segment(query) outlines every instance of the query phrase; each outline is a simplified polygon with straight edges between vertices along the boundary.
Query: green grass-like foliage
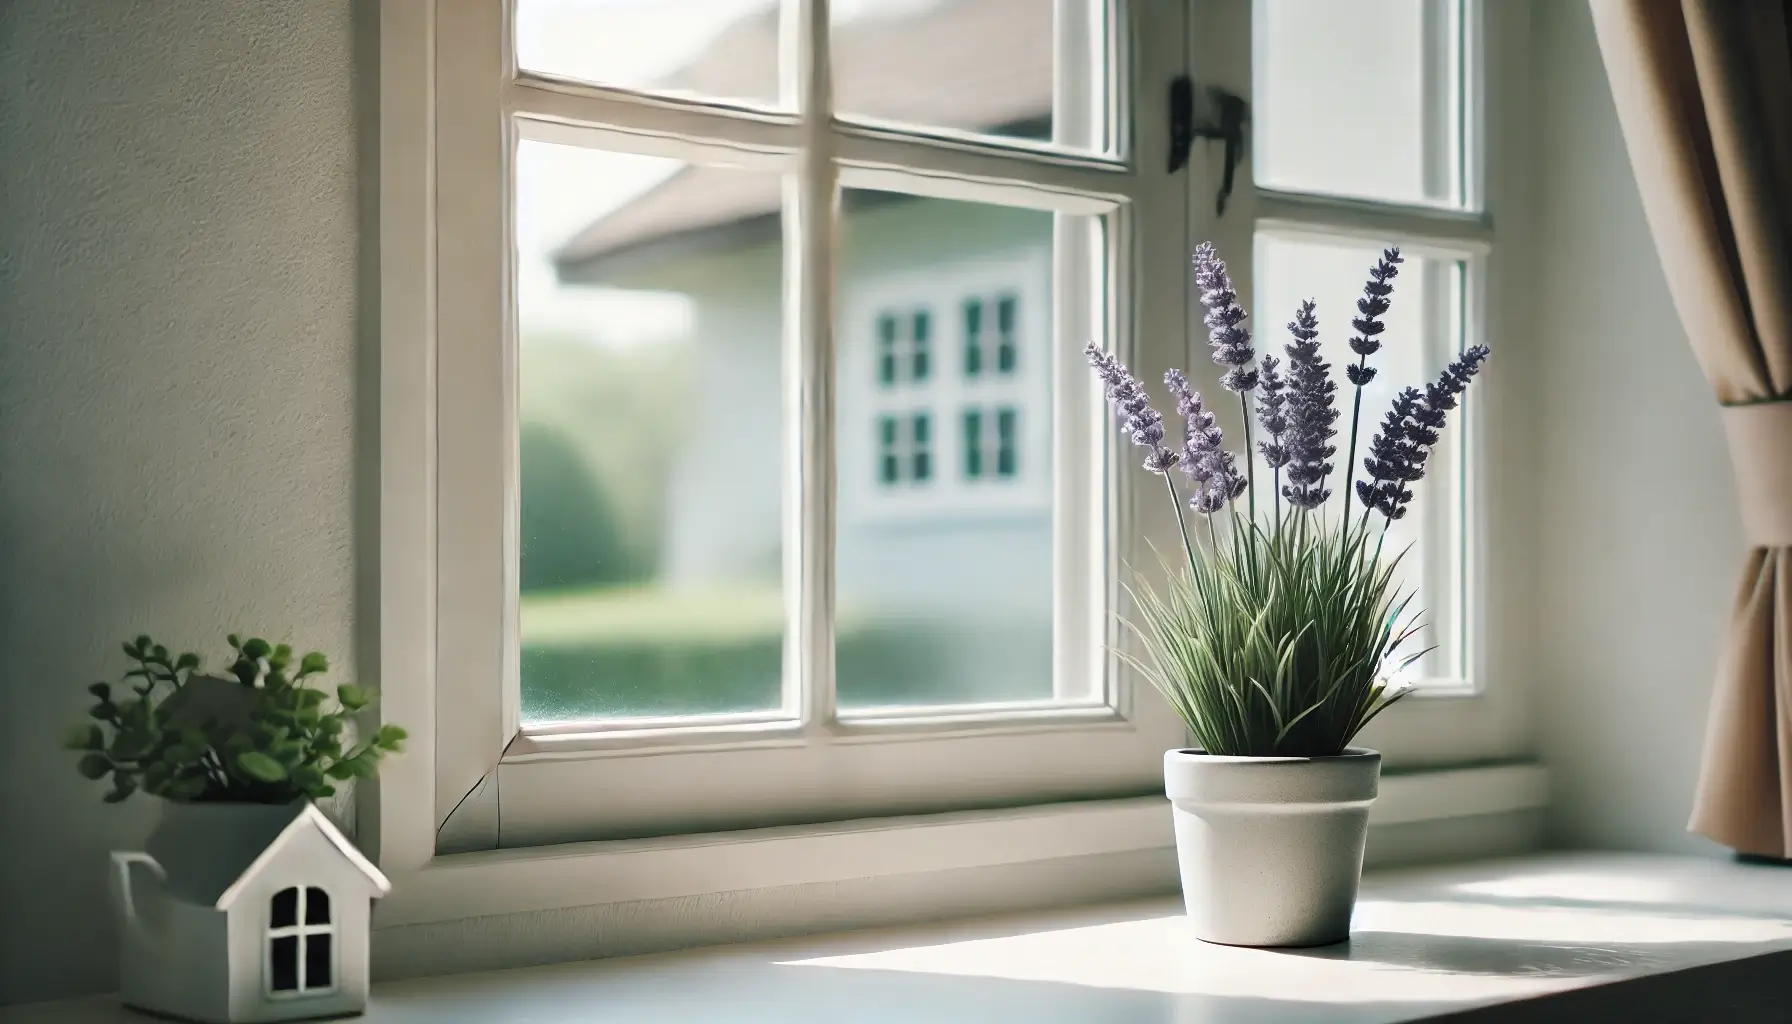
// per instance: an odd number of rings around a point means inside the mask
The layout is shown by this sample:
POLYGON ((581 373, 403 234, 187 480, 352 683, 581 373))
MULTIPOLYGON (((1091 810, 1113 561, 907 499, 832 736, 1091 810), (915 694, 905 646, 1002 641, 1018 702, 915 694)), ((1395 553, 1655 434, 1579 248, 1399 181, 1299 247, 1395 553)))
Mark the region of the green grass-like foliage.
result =
POLYGON ((94 721, 72 728, 64 739, 68 748, 81 752, 77 768, 85 778, 112 780, 105 801, 122 801, 138 790, 179 802, 240 802, 274 804, 333 795, 335 782, 374 776, 382 756, 400 751, 407 733, 396 725, 383 725, 370 738, 354 743, 353 718, 371 703, 371 695, 361 687, 345 684, 334 689, 334 707, 326 707, 332 696, 312 683, 329 668, 325 655, 313 651, 295 661, 291 646, 229 636, 233 659, 222 677, 203 675, 197 653, 174 655, 145 635, 122 646, 134 666, 124 674, 123 696, 103 681, 87 688, 97 701, 88 713, 94 721))
POLYGON ((1150 660, 1128 658, 1161 691, 1186 724, 1196 744, 1207 753, 1240 756, 1333 756, 1343 753, 1355 735, 1406 691, 1392 687, 1386 678, 1425 653, 1402 656, 1397 651, 1418 629, 1404 615, 1412 594, 1400 595, 1394 579, 1399 558, 1381 559, 1380 540, 1364 528, 1326 525, 1303 513, 1267 526, 1233 515, 1230 530, 1214 530, 1199 553, 1190 545, 1185 569, 1175 568, 1164 588, 1132 587, 1137 621, 1132 624, 1150 660))

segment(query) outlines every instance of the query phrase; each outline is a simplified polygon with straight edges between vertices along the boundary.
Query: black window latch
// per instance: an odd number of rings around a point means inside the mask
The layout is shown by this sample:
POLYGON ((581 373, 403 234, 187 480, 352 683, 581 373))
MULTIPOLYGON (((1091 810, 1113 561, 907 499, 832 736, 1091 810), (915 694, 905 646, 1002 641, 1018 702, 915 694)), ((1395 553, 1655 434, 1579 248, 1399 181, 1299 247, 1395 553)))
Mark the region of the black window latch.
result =
POLYGON ((1194 139, 1224 141, 1224 167, 1222 181, 1216 197, 1215 208, 1216 216, 1222 215, 1234 186, 1236 169, 1242 158, 1245 141, 1244 130, 1248 116, 1247 102, 1241 97, 1217 86, 1206 89, 1212 116, 1196 122, 1194 85, 1187 75, 1176 77, 1171 83, 1170 102, 1171 113, 1169 171, 1173 173, 1186 167, 1194 139))

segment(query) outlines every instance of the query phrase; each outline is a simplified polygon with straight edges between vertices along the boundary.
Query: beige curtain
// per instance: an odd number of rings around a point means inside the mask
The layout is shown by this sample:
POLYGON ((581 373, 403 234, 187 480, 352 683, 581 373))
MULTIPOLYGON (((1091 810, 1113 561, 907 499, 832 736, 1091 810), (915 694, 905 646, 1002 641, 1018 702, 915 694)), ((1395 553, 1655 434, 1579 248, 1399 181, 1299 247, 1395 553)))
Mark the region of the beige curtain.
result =
POLYGON ((1744 853, 1779 858, 1792 857, 1792 36, 1792 0, 1590 0, 1595 26, 1637 183, 1676 309, 1723 411, 1749 553, 1719 665, 1691 829, 1744 853))

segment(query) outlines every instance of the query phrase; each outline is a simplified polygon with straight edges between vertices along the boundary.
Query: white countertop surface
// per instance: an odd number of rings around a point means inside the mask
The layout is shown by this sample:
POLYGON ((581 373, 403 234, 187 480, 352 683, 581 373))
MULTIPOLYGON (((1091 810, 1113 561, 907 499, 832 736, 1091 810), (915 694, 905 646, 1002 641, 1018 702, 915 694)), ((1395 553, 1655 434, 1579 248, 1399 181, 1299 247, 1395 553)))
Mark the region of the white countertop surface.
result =
MULTIPOLYGON (((1722 860, 1614 854, 1560 854, 1423 869, 1369 873, 1348 944, 1309 950, 1258 950, 1207 945, 1190 936, 1176 901, 1165 900, 510 971, 379 984, 366 1019, 370 1024, 488 1022, 929 1022, 1107 1022, 1379 1024, 1404 1021, 1792 950, 1792 868, 1738 864, 1722 860)), ((1548 1001, 1468 1020, 1792 1020, 1792 952, 1715 978, 1701 973, 1584 993, 1558 1017, 1548 1001), (1784 994, 1772 1016, 1752 1016, 1756 989, 1784 994), (1623 999, 1637 1002, 1615 1017, 1586 999, 1623 999)), ((3 1024, 105 1024, 147 1021, 103 998, 0 1009, 3 1024)))

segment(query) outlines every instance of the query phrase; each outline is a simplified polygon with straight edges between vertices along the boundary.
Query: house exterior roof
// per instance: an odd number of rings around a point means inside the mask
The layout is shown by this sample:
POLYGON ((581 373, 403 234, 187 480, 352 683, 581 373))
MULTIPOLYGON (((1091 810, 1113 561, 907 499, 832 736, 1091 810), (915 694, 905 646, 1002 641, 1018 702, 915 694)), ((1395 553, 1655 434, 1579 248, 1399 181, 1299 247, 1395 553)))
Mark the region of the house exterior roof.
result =
MULTIPOLYGON (((1054 59, 1053 5, 1045 0, 942 0, 938 8, 913 17, 857 19, 835 30, 832 41, 835 105, 839 111, 932 127, 965 130, 989 130, 1042 124, 1051 115, 1054 59)), ((782 197, 777 175, 690 164, 630 202, 588 224, 561 247, 553 258, 562 281, 598 281, 654 257, 651 251, 702 235, 713 248, 715 229, 759 223, 752 237, 774 237, 782 197)), ((776 80, 778 39, 775 9, 745 17, 724 31, 692 63, 668 76, 664 87, 704 95, 756 98, 757 83, 776 80)))
POLYGON ((390 892, 390 882, 315 805, 308 801, 296 801, 283 805, 265 805, 246 810, 239 805, 167 804, 164 826, 152 836, 146 850, 164 870, 163 891, 185 902, 227 910, 247 885, 266 866, 274 861, 297 834, 312 828, 325 837, 351 867, 365 877, 376 896, 390 892))

